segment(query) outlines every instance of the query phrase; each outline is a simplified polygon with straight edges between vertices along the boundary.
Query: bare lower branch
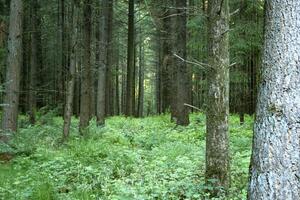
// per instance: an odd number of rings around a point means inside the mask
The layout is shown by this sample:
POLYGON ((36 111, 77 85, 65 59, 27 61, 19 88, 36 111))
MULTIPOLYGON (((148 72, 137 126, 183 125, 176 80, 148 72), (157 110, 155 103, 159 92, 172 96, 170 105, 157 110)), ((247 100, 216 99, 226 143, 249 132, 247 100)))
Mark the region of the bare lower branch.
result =
POLYGON ((189 104, 186 103, 183 105, 194 109, 199 111, 203 111, 201 109, 189 104))
POLYGON ((195 65, 202 68, 204 70, 208 69, 206 68, 208 67, 213 68, 209 65, 204 63, 202 63, 198 61, 190 61, 186 60, 178 55, 177 54, 173 54, 176 58, 180 59, 180 60, 189 64, 195 65))

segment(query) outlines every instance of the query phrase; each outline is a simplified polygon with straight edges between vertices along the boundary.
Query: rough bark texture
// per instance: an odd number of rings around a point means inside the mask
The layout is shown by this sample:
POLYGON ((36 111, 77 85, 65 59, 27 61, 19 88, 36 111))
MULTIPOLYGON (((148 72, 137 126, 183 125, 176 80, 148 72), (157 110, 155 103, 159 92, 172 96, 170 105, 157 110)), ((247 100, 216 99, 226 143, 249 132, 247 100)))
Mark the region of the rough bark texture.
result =
POLYGON ((90 60, 91 56, 91 47, 90 49, 91 43, 91 1, 89 0, 85 0, 85 2, 83 6, 84 24, 84 55, 83 59, 84 65, 82 70, 81 89, 80 115, 80 130, 81 134, 84 134, 84 130, 88 127, 90 119, 90 112, 91 90, 91 64, 90 60))
POLYGON ((300 0, 283 1, 275 0, 266 0, 265 29, 265 40, 263 62, 263 71, 259 94, 256 120, 254 130, 254 137, 250 184, 249 185, 249 199, 254 200, 291 200, 300 199, 300 61, 300 0))
MULTIPOLYGON (((209 14, 208 31, 209 45, 208 50, 209 56, 208 61, 209 65, 208 74, 208 87, 207 108, 206 153, 206 180, 213 179, 217 179, 212 185, 222 187, 227 190, 230 182, 229 161, 228 123, 229 111, 229 42, 228 38, 229 24, 229 15, 228 0, 212 0, 208 2, 208 16, 209 14)), ((215 196, 218 191, 213 192, 215 196)))
POLYGON ((100 28, 100 39, 99 43, 100 49, 99 48, 100 57, 100 61, 98 71, 98 80, 97 99, 97 125, 101 126, 105 124, 106 106, 106 76, 107 70, 108 42, 108 17, 109 13, 108 12, 109 0, 102 0, 101 3, 101 7, 100 28))
POLYGON ((129 0, 128 22, 128 41, 127 70, 127 77, 126 104, 126 116, 134 116, 135 108, 134 101, 135 103, 135 72, 134 68, 135 62, 135 43, 134 45, 135 40, 135 36, 134 31, 135 33, 134 26, 134 0, 129 0))
POLYGON ((71 122, 71 118, 73 113, 73 105, 74 93, 75 85, 76 65, 76 43, 78 30, 77 25, 79 23, 78 16, 78 9, 75 5, 73 8, 72 18, 73 16, 72 25, 72 33, 73 33, 71 37, 71 47, 70 62, 69 73, 67 81, 67 86, 66 103, 64 113, 64 125, 63 130, 64 138, 68 138, 69 134, 71 122))
POLYGON ((23 60, 22 45, 23 20, 23 1, 17 0, 11 0, 10 9, 10 23, 9 27, 8 50, 7 66, 6 79, 5 92, 4 103, 5 105, 3 109, 2 124, 2 130, 15 131, 17 130, 18 109, 19 101, 20 77, 20 73, 23 60))

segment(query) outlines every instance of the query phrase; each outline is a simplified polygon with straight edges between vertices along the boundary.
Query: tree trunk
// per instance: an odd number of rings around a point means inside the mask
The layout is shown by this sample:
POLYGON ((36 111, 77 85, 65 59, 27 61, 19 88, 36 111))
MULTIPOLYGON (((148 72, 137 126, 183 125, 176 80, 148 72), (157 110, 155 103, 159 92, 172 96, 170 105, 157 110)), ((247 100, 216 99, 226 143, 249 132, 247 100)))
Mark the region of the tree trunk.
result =
POLYGON ((35 113, 36 115, 36 103, 37 105, 36 98, 36 90, 37 84, 36 79, 38 78, 37 75, 37 71, 39 67, 38 54, 38 26, 38 4, 37 0, 33 0, 31 6, 32 6, 31 15, 31 24, 32 28, 31 35, 31 55, 30 59, 31 63, 30 68, 30 74, 29 101, 29 114, 30 122, 31 124, 35 124, 36 118, 35 113))
MULTIPOLYGON (((170 15, 170 11, 171 10, 167 9, 164 16, 163 23, 163 31, 162 29, 163 35, 162 54, 161 68, 162 66, 161 73, 161 95, 162 113, 166 113, 170 107, 170 102, 171 96, 170 98, 171 88, 171 70, 170 70, 172 66, 171 59, 171 52, 172 38, 171 38, 169 33, 171 21, 169 16, 167 15, 170 15)), ((170 6, 169 0, 166 2, 166 6, 170 6)))
POLYGON ((109 4, 109 0, 102 0, 101 3, 101 7, 100 28, 100 38, 99 45, 100 61, 98 71, 98 79, 97 100, 97 126, 101 126, 105 124, 106 109, 106 77, 108 64, 107 60, 108 56, 108 26, 109 18, 108 20, 109 13, 108 8, 109 4))
POLYGON ((76 52, 77 30, 77 24, 79 23, 78 16, 78 9, 75 5, 73 8, 72 17, 73 18, 72 23, 72 27, 71 46, 70 65, 69 70, 69 74, 67 83, 67 87, 66 102, 64 113, 64 125, 63 129, 64 139, 68 138, 70 130, 71 120, 71 119, 73 112, 73 108, 74 92, 75 86, 76 66, 76 52))
POLYGON ((23 1, 17 0, 11 0, 10 9, 10 22, 9 27, 8 50, 7 66, 5 92, 3 113, 2 120, 2 129, 9 131, 17 131, 18 108, 19 104, 20 74, 22 64, 23 60, 22 44, 23 20, 23 1))
POLYGON ((191 80, 191 77, 189 77, 189 73, 185 62, 175 57, 178 56, 186 60, 187 53, 186 50, 186 42, 187 30, 186 26, 187 20, 187 15, 186 11, 187 5, 187 0, 175 0, 175 9, 174 13, 177 15, 171 19, 172 27, 172 34, 174 34, 172 41, 172 53, 177 55, 171 55, 173 62, 172 70, 171 89, 171 115, 173 120, 175 120, 176 124, 186 126, 189 124, 189 110, 185 105, 186 103, 190 104, 190 87, 189 80, 191 80))
POLYGON ((251 178, 249 186, 249 199, 254 200, 269 200, 278 199, 291 200, 300 199, 300 128, 300 81, 299 77, 300 71, 299 57, 300 47, 300 39, 299 35, 300 27, 299 21, 300 17, 300 1, 296 0, 285 1, 271 0, 267 0, 265 7, 265 38, 262 79, 259 93, 256 120, 254 130, 254 136, 251 171, 251 178))
POLYGON ((85 0, 84 3, 83 7, 84 23, 84 55, 83 59, 84 65, 82 70, 81 89, 80 115, 80 133, 83 135, 85 131, 89 124, 90 119, 91 87, 91 64, 90 60, 91 54, 91 21, 91 0, 85 0))
POLYGON ((108 6, 106 9, 108 10, 108 14, 107 19, 108 20, 107 25, 107 57, 106 76, 106 96, 105 94, 106 101, 105 106, 106 104, 106 116, 112 116, 114 113, 114 100, 115 102, 114 93, 114 69, 113 65, 114 67, 113 49, 114 51, 113 44, 113 2, 112 0, 108 2, 108 6))
POLYGON ((134 31, 135 33, 134 26, 134 0, 129 0, 128 22, 128 41, 127 62, 127 78, 126 105, 126 116, 134 116, 135 104, 134 106, 135 98, 135 72, 134 68, 135 62, 135 54, 134 56, 135 48, 135 36, 134 31))
MULTIPOLYGON (((207 109, 206 152, 206 178, 207 182, 212 179, 217 180, 210 183, 215 187, 222 187, 226 190, 228 189, 230 182, 229 146, 228 131, 229 103, 229 40, 228 36, 229 26, 229 11, 228 0, 212 0, 208 2, 208 14, 209 18, 208 27, 208 36, 209 40, 208 55, 209 53, 208 62, 209 66, 208 73, 208 90, 207 105, 209 105, 207 109)), ((213 195, 217 195, 218 191, 216 188, 212 193, 213 195)))
MULTIPOLYGON (((144 52, 145 54, 144 50, 142 38, 142 36, 140 36, 139 56, 139 80, 138 103, 138 117, 143 117, 144 105, 144 52)), ((141 29, 140 30, 140 35, 142 34, 141 29)))

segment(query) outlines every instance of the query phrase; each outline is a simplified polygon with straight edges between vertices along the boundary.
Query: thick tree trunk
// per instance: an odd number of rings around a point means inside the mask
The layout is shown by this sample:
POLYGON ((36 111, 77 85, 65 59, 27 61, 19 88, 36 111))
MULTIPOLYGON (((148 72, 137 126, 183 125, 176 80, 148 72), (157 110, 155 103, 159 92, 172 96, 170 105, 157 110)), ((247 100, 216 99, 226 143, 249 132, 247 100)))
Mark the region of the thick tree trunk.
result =
POLYGON ((64 125, 63 129, 64 139, 68 138, 70 130, 71 120, 71 119, 73 112, 73 108, 74 92, 75 86, 76 66, 76 48, 77 35, 78 31, 77 24, 79 23, 78 16, 78 9, 75 5, 73 8, 72 17, 73 18, 72 23, 72 27, 71 46, 70 63, 68 79, 67 80, 67 86, 66 103, 64 113, 64 125))
POLYGON ((22 44, 23 20, 23 1, 17 0, 11 0, 10 9, 10 22, 9 27, 8 50, 7 66, 6 79, 5 92, 3 113, 2 120, 2 129, 9 131, 17 131, 18 108, 19 104, 20 74, 22 64, 23 60, 22 44))
POLYGON ((127 61, 127 83, 126 88, 127 86, 126 95, 126 116, 134 116, 135 104, 134 105, 135 99, 135 72, 134 68, 135 62, 135 36, 134 31, 135 33, 134 26, 134 14, 135 16, 134 9, 134 0, 129 0, 128 22, 128 40, 127 61))
POLYGON ((90 114, 91 92, 91 64, 90 60, 91 54, 91 6, 91 0, 85 0, 83 7, 84 23, 84 55, 83 59, 84 65, 82 70, 81 89, 80 115, 80 134, 84 134, 86 128, 88 127, 90 119, 90 114))
MULTIPOLYGON (((206 149, 206 179, 209 183, 209 179, 216 179, 216 181, 212 182, 213 186, 218 187, 222 187, 226 190, 228 189, 230 182, 230 174, 229 170, 230 166, 229 161, 228 121, 229 113, 229 41, 228 37, 229 25, 229 15, 228 0, 212 0, 208 2, 208 14, 209 18, 208 27, 208 33, 209 43, 208 51, 209 55, 208 62, 209 66, 208 73, 208 89, 207 106, 206 149)), ((217 188, 213 193, 213 195, 217 195, 218 191, 217 188)))
POLYGON ((254 138, 251 171, 251 177, 248 197, 252 200, 291 200, 300 199, 300 113, 300 65, 299 61, 300 55, 300 26, 299 22, 300 18, 300 1, 296 0, 285 1, 273 0, 267 0, 265 7, 265 38, 262 79, 258 98, 257 115, 254 130, 254 138))
POLYGON ((108 63, 107 61, 108 55, 108 34, 109 10, 108 11, 109 4, 109 0, 102 0, 101 3, 101 7, 100 28, 100 38, 99 45, 100 61, 98 71, 98 79, 97 100, 97 126, 101 126, 105 124, 106 109, 106 79, 108 63))

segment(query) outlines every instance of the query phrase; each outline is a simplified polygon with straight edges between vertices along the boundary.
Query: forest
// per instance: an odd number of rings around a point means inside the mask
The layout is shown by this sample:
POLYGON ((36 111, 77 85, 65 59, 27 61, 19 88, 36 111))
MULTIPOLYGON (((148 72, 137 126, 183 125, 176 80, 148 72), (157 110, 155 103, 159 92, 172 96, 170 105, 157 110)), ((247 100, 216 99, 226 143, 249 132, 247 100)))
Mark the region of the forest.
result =
POLYGON ((277 0, 0 0, 0 200, 209 200, 295 200, 300 199, 300 0, 283 1, 277 0))

